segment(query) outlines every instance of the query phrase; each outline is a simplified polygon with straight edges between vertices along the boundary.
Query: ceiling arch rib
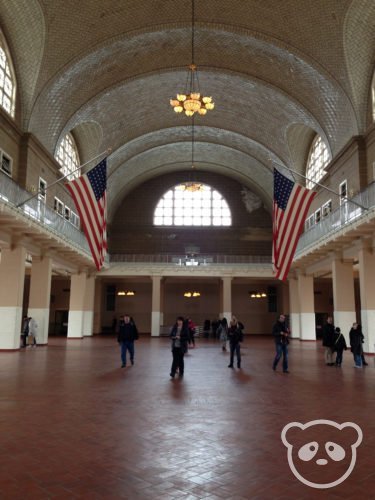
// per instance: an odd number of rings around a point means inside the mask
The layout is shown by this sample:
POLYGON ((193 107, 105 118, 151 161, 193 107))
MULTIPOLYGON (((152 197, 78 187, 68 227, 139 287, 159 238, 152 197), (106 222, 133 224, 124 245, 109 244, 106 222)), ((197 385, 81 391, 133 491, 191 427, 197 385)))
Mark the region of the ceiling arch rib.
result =
MULTIPOLYGON (((195 121, 217 129, 224 128, 239 134, 244 134, 258 143, 272 144, 276 155, 285 161, 289 161, 289 154, 285 139, 285 130, 290 123, 301 122, 315 128, 320 128, 312 116, 297 103, 281 92, 259 81, 249 81, 238 75, 232 75, 229 80, 225 75, 207 72, 205 81, 220 105, 220 111, 215 110, 209 115, 195 121), (235 110, 231 95, 237 95, 235 110), (238 96, 238 88, 242 88, 242 93, 238 96)), ((111 147, 113 151, 137 137, 158 130, 162 121, 164 128, 175 127, 177 123, 185 126, 192 121, 186 117, 176 116, 168 105, 169 87, 176 88, 180 80, 177 73, 165 73, 135 80, 124 85, 112 89, 102 94, 82 108, 67 124, 67 130, 71 130, 81 121, 91 121, 100 116, 100 123, 105 131, 104 148, 111 147), (152 95, 159 94, 155 101, 150 100, 150 89, 152 95), (140 107, 139 102, 144 103, 140 107)))
MULTIPOLYGON (((134 157, 144 152, 163 145, 177 143, 187 142, 191 144, 192 136, 192 132, 191 125, 160 130, 138 137, 119 148, 108 158, 108 177, 110 181, 112 175, 128 161, 134 157)), ((223 129, 211 128, 201 125, 195 125, 194 130, 195 141, 203 143, 216 144, 223 145, 239 152, 253 157, 271 169, 273 163, 282 163, 282 160, 270 149, 263 144, 257 143, 248 137, 223 129)))
POLYGON ((371 82, 374 70, 374 57, 375 35, 374 23, 375 15, 375 2, 372 0, 353 0, 346 14, 344 26, 343 43, 348 76, 357 113, 360 133, 365 131, 368 114, 368 106, 370 95, 370 90, 371 82))
MULTIPOLYGON (((181 54, 186 53, 186 62, 190 57, 186 42, 189 38, 190 28, 168 28, 163 31, 149 32, 108 41, 89 53, 83 54, 72 63, 68 65, 45 86, 35 106, 29 129, 43 139, 47 149, 53 150, 59 137, 68 129, 72 120, 77 124, 81 118, 81 110, 101 99, 101 95, 116 94, 115 89, 120 87, 125 95, 129 94, 127 102, 120 102, 125 106, 134 99, 141 101, 131 94, 134 77, 140 87, 146 86, 147 99, 141 103, 151 113, 149 104, 154 104, 156 95, 165 107, 158 119, 167 117, 170 112, 168 101, 184 83, 186 74, 180 70, 174 69, 176 60, 184 60, 181 54)), ((241 84, 237 87, 235 95, 240 97, 238 104, 231 102, 233 113, 241 113, 241 91, 247 92, 252 81, 263 81, 263 85, 255 84, 258 91, 267 85, 290 97, 292 101, 297 102, 310 113, 325 131, 333 150, 339 150, 349 135, 357 134, 357 128, 351 103, 340 86, 319 67, 296 52, 294 48, 284 46, 269 37, 241 30, 239 34, 231 27, 212 28, 208 26, 197 29, 196 37, 202 50, 196 49, 199 54, 201 89, 213 94, 212 81, 220 77, 223 85, 222 95, 235 74, 242 75, 241 84)), ((223 96, 214 96, 219 107, 223 96)))
MULTIPOLYGON (((108 185, 109 220, 111 220, 124 197, 133 189, 141 183, 151 178, 171 171, 184 170, 187 176, 191 175, 191 145, 186 142, 176 144, 161 145, 150 150, 142 152, 128 161, 111 176, 108 185)), ((266 167, 257 159, 226 146, 196 142, 195 149, 197 161, 194 162, 198 168, 194 171, 194 176, 199 176, 199 171, 213 171, 236 179, 260 196, 266 206, 270 209, 272 197, 272 186, 273 180, 272 171, 266 167)))
MULTIPOLYGON (((291 168, 303 175, 305 175, 307 162, 310 149, 313 140, 317 133, 314 129, 303 124, 297 123, 288 127, 287 136, 288 145, 292 162, 291 168)), ((324 136, 322 137, 329 149, 329 145, 324 136)), ((304 185, 304 181, 299 181, 304 185)))
MULTIPOLYGON (((100 153, 100 148, 103 136, 103 131, 101 126, 95 122, 84 122, 79 124, 73 129, 70 131, 74 137, 79 153, 81 165, 86 164, 100 153)), ((93 168, 90 163, 87 168, 93 168)))

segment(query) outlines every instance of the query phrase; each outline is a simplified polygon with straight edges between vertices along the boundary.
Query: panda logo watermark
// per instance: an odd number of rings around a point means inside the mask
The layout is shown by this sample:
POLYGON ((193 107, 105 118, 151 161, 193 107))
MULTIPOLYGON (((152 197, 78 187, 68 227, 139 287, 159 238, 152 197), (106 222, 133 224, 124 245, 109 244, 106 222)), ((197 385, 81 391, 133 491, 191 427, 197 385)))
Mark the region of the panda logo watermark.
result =
POLYGON ((353 470, 356 462, 357 450, 363 439, 362 429, 356 423, 348 422, 340 424, 330 420, 319 419, 311 421, 304 424, 297 422, 291 422, 284 427, 281 433, 282 442, 287 448, 287 455, 289 466, 296 478, 309 487, 321 489, 326 489, 334 487, 346 480, 353 470))

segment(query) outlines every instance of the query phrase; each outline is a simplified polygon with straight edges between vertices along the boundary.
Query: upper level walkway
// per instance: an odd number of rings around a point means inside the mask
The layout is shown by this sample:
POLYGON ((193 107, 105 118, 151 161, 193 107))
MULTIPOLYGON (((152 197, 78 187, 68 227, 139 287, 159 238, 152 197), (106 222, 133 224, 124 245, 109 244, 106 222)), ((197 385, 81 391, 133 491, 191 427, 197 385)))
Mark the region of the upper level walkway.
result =
MULTIPOLYGON (((22 240, 32 252, 38 253, 39 246, 62 259, 75 263, 79 266, 94 266, 88 244, 83 232, 36 197, 21 205, 19 205, 30 197, 30 193, 22 189, 6 174, 0 171, 0 244, 9 245, 22 240)), ((157 255, 141 255, 113 254, 106 261, 107 265, 100 275, 106 276, 137 275, 145 274, 167 276, 171 275, 218 276, 224 275, 262 277, 269 278, 273 276, 270 256, 243 256, 212 254, 195 256, 191 258, 184 255, 161 254, 157 255)), ((298 245, 294 261, 298 266, 310 264, 332 250, 340 249, 355 239, 373 234, 375 230, 375 183, 371 183, 367 188, 351 199, 368 209, 361 208, 350 200, 344 203, 337 209, 325 217, 302 235, 298 245)))

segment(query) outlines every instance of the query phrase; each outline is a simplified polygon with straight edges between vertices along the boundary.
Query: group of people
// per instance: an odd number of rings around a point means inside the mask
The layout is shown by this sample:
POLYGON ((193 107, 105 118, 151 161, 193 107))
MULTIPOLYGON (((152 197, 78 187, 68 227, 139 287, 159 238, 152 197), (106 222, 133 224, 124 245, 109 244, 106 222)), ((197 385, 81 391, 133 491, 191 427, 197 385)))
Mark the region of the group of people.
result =
MULTIPOLYGON (((173 380, 177 373, 181 379, 184 375, 184 356, 188 350, 188 346, 195 347, 195 326, 190 318, 185 319, 179 316, 172 328, 170 334, 171 341, 172 361, 170 376, 173 380)), ((229 343, 230 358, 228 368, 234 368, 234 359, 236 355, 237 368, 241 369, 241 343, 243 339, 243 333, 244 325, 233 315, 228 325, 226 317, 220 320, 217 330, 221 343, 221 348, 224 353, 227 349, 227 343, 229 343)), ((343 360, 343 353, 347 348, 346 341, 339 327, 333 326, 333 318, 329 316, 323 330, 323 345, 325 349, 325 360, 327 365, 341 367, 343 360), (336 359, 332 359, 336 352, 336 359)), ((282 357, 282 367, 283 373, 289 373, 288 366, 288 348, 290 331, 286 323, 286 318, 284 314, 280 314, 273 326, 272 333, 274 339, 276 353, 272 365, 275 372, 282 357)), ((130 361, 134 365, 134 341, 138 339, 138 331, 134 321, 130 315, 126 314, 120 318, 119 324, 118 341, 121 347, 121 355, 122 367, 126 367, 127 361, 126 356, 129 351, 130 361)), ((368 364, 365 360, 363 350, 364 337, 361 326, 354 322, 349 334, 351 351, 354 358, 355 367, 359 368, 368 364)), ((30 323, 25 321, 24 332, 28 330, 30 323)), ((29 320, 33 319, 24 317, 29 320)))
POLYGON ((24 315, 23 320, 21 338, 22 342, 20 347, 25 348, 28 346, 35 347, 37 346, 37 331, 38 327, 37 323, 34 318, 24 315))
MULTIPOLYGON (((184 356, 188 348, 189 339, 194 338, 194 331, 195 327, 190 319, 184 320, 183 316, 178 316, 176 322, 170 332, 172 356, 172 363, 170 375, 172 379, 178 374, 181 379, 184 375, 184 356)), ((241 369, 241 353, 240 344, 243 340, 243 333, 244 325, 233 315, 228 326, 226 318, 221 319, 219 327, 220 329, 220 338, 223 344, 222 351, 226 350, 226 344, 229 340, 230 352, 230 357, 229 368, 234 368, 234 357, 236 354, 237 368, 241 369)))
MULTIPOLYGON (((327 366, 341 366, 343 359, 343 354, 344 350, 347 350, 347 346, 346 341, 339 327, 335 327, 333 323, 333 318, 329 316, 326 323, 323 328, 323 345, 325 349, 325 361, 327 366), (334 354, 336 351, 336 357, 334 361, 334 354)), ((364 336, 362 330, 361 325, 355 322, 352 326, 349 333, 350 347, 354 360, 354 366, 358 368, 369 365, 365 360, 363 350, 364 336)))

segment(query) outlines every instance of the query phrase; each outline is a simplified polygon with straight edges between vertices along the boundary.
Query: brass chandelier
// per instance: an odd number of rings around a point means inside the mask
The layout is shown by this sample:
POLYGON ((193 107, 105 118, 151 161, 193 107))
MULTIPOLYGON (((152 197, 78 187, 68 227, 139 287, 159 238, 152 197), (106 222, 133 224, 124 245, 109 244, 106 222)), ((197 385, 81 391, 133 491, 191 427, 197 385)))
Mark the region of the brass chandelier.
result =
POLYGON ((192 39, 191 43, 192 61, 188 68, 188 72, 185 89, 185 93, 177 93, 176 99, 170 99, 170 104, 176 113, 180 113, 184 112, 186 116, 192 117, 196 112, 200 115, 205 115, 208 110, 213 110, 215 105, 211 97, 201 95, 199 88, 199 84, 197 67, 194 61, 194 37, 195 33, 194 14, 194 0, 192 0, 192 39))

